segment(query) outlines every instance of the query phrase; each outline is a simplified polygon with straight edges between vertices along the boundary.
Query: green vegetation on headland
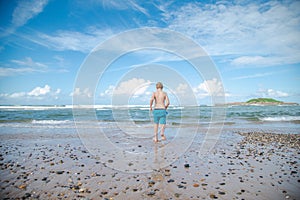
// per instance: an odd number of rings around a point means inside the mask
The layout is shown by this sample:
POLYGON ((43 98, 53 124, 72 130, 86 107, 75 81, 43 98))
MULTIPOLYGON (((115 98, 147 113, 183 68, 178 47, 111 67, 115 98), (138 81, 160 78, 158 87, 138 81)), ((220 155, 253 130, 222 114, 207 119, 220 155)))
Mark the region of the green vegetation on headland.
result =
POLYGON ((292 103, 280 101, 270 98, 254 98, 256 99, 251 99, 245 102, 240 102, 228 103, 225 105, 300 105, 297 103, 292 103))
POLYGON ((270 98, 257 98, 255 99, 251 99, 246 102, 247 103, 253 104, 254 103, 271 103, 280 104, 284 102, 280 101, 270 98))

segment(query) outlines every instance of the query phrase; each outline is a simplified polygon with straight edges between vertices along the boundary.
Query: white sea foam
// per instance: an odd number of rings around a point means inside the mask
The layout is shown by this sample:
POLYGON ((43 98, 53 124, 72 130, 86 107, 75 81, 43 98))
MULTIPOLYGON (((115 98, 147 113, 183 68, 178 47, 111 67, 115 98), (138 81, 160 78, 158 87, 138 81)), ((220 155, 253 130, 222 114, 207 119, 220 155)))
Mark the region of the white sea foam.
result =
MULTIPOLYGON (((79 109, 85 109, 90 108, 99 110, 104 109, 126 109, 135 108, 139 108, 142 110, 144 110, 149 109, 149 105, 49 105, 45 106, 41 105, 12 105, 7 106, 3 105, 0 105, 0 110, 41 110, 60 109, 70 109, 74 108, 79 109)), ((184 107, 180 106, 170 106, 169 109, 184 109, 184 107)))
POLYGON ((55 106, 0 106, 0 111, 1 109, 6 110, 42 110, 57 109, 64 109, 68 107, 64 106, 57 106, 53 105, 55 106))
POLYGON ((74 121, 66 120, 33 120, 32 123, 35 124, 42 124, 47 125, 47 124, 51 125, 55 125, 62 124, 72 123, 74 121))
POLYGON ((260 118, 261 121, 278 122, 281 121, 300 121, 300 116, 279 116, 275 117, 268 117, 260 118))

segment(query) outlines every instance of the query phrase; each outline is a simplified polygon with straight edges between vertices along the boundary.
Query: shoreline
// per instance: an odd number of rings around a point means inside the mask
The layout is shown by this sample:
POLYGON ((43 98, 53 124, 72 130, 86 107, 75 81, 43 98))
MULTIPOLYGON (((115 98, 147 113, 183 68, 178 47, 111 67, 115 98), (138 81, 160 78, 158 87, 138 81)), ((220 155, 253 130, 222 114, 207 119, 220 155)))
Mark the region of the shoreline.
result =
MULTIPOLYGON (((189 149, 177 161, 162 169, 157 169, 150 173, 125 173, 109 168, 88 152, 81 142, 79 138, 71 134, 63 137, 59 134, 54 134, 50 137, 41 137, 38 133, 33 137, 23 138, 13 137, 4 139, 2 133, 0 137, 5 140, 0 141, 1 154, 0 159, 1 175, 0 186, 2 199, 78 199, 82 198, 87 199, 171 199, 266 199, 297 199, 300 189, 299 185, 300 139, 300 134, 285 134, 242 131, 224 131, 212 151, 203 157, 196 155, 203 138, 203 134, 198 134, 189 149)), ((159 149, 163 143, 158 143, 159 149)), ((149 142, 150 146, 155 144, 149 142)))

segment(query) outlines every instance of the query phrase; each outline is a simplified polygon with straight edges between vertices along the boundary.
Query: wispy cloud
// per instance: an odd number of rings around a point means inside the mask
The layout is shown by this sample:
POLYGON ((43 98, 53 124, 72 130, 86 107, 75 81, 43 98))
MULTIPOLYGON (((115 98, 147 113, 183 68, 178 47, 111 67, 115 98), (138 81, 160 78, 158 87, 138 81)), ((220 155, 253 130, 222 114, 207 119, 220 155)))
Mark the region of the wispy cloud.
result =
POLYGON ((53 62, 49 63, 45 63, 34 61, 31 57, 27 57, 23 59, 19 60, 14 59, 7 63, 3 64, 0 65, 0 77, 9 76, 26 75, 29 73, 38 73, 53 72, 60 73, 69 72, 66 68, 64 58, 63 58, 59 56, 54 56, 53 62), (51 66, 56 66, 54 67, 49 67, 51 66))
POLYGON ((27 73, 39 72, 39 70, 32 68, 27 67, 23 68, 14 68, 0 67, 0 77, 7 76, 11 76, 18 75, 22 74, 27 73))
POLYGON ((241 76, 230 79, 232 80, 237 80, 246 79, 255 78, 269 76, 274 74, 273 72, 270 72, 266 73, 260 73, 249 75, 241 76))
POLYGON ((235 67, 250 67, 248 66, 255 67, 261 67, 278 65, 283 64, 289 64, 298 63, 300 55, 294 54, 290 55, 275 56, 242 56, 235 58, 230 61, 230 64, 235 67))
MULTIPOLYGON (((300 62, 300 41, 299 39, 300 31, 299 27, 300 23, 300 13, 299 9, 300 5, 300 1, 272 1, 264 3, 256 3, 249 0, 249 3, 241 5, 235 2, 231 3, 222 2, 215 4, 190 3, 178 9, 172 10, 168 9, 164 14, 164 19, 168 24, 168 28, 181 32, 193 38, 208 51, 209 55, 256 55, 252 58, 248 57, 248 63, 252 62, 257 63, 261 62, 265 65, 277 63, 286 64, 300 62), (263 56, 268 55, 268 58, 263 56)), ((246 61, 244 56, 233 62, 236 64, 245 64, 238 61, 246 61)))
POLYGON ((127 0, 123 1, 117 0, 102 0, 98 1, 101 2, 103 7, 105 8, 112 9, 122 10, 131 9, 137 11, 146 15, 149 15, 147 9, 141 5, 140 4, 141 1, 135 0, 127 0))
POLYGON ((26 66, 36 68, 47 68, 47 65, 44 64, 39 62, 34 62, 31 57, 27 57, 23 60, 11 60, 11 62, 12 62, 19 65, 24 66, 26 66))
POLYGON ((53 34, 38 33, 37 35, 33 36, 27 36, 27 39, 34 43, 35 43, 48 48, 52 50, 61 51, 67 51, 67 50, 83 52, 84 53, 88 53, 94 48, 101 42, 102 42, 112 35, 113 35, 113 33, 110 29, 105 30, 93 28, 86 31, 79 32, 75 31, 68 31, 60 30, 53 34))
POLYGON ((12 17, 11 26, 2 33, 1 36, 3 36, 11 34, 18 28, 26 24, 29 20, 33 18, 43 11, 43 10, 48 3, 48 0, 31 0, 29 1, 18 1, 18 3, 16 7, 13 12, 12 17))
POLYGON ((25 59, 21 60, 13 60, 9 61, 13 64, 10 65, 17 65, 13 67, 6 67, 8 66, 2 67, 0 67, 0 76, 9 76, 20 75, 28 73, 39 72, 45 72, 48 70, 48 66, 45 64, 39 62, 33 61, 31 57, 26 57, 25 59))

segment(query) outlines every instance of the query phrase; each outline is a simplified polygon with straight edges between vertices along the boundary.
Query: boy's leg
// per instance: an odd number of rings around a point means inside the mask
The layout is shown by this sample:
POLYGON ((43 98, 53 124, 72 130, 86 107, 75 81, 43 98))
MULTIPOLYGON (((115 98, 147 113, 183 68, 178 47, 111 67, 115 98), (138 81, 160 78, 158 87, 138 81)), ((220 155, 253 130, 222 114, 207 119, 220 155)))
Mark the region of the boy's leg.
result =
POLYGON ((161 124, 161 136, 162 140, 166 140, 166 138, 164 134, 166 124, 165 126, 165 124, 161 124))
POLYGON ((154 140, 153 138, 154 142, 158 142, 158 127, 159 125, 155 123, 154 126, 154 140))
POLYGON ((164 112, 164 115, 160 118, 161 130, 161 136, 162 140, 166 140, 166 138, 164 134, 165 130, 166 122, 166 116, 164 112))
POLYGON ((159 118, 157 114, 157 110, 154 110, 153 112, 154 126, 154 139, 153 137, 154 142, 158 142, 158 130, 159 122, 159 118))

